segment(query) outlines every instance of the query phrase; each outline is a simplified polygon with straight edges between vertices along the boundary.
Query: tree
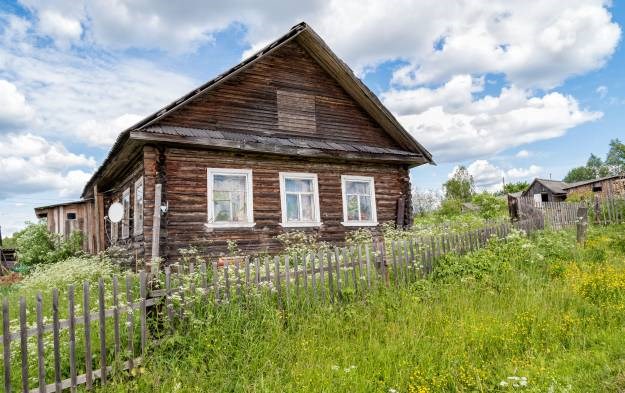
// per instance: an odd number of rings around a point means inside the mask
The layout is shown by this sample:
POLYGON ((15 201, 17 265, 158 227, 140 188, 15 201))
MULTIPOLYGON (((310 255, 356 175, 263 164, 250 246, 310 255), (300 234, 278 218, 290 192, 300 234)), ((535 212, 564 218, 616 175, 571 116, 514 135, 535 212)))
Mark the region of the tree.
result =
POLYGON ((469 173, 466 167, 462 166, 458 166, 455 170, 451 178, 443 184, 446 199, 455 199, 464 202, 469 202, 475 191, 474 179, 469 173))
POLYGON ((479 215, 486 219, 491 219, 505 215, 507 210, 507 204, 504 198, 495 196, 485 191, 484 192, 474 195, 471 202, 479 207, 479 215))
POLYGON ((440 193, 432 190, 425 191, 421 191, 415 186, 412 191, 412 199, 413 213, 416 215, 424 215, 435 210, 440 204, 442 199, 440 193))
POLYGON ((570 170, 564 178, 563 181, 567 183, 572 183, 587 180, 591 180, 595 178, 595 173, 593 169, 586 166, 580 166, 582 167, 577 167, 570 170))
POLYGON ((519 192, 526 190, 529 186, 529 183, 525 181, 520 181, 518 182, 514 182, 505 184, 503 190, 503 194, 505 194, 519 192))
POLYGON ((618 174, 625 173, 625 144, 618 139, 613 139, 610 143, 610 148, 607 154, 606 160, 606 164, 612 174, 618 174))

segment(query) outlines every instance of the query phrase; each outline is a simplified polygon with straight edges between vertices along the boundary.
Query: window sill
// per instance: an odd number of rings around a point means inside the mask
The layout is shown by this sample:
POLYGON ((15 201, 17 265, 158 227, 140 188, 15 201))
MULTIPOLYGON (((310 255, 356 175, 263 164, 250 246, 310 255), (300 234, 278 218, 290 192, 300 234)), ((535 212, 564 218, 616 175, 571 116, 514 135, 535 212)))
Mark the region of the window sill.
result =
POLYGON ((205 222, 204 227, 208 229, 219 229, 240 228, 252 228, 256 225, 255 224, 254 222, 250 223, 244 222, 246 223, 206 223, 205 222))
POLYGON ((378 222, 341 222, 342 225, 348 227, 371 227, 378 226, 378 222))
POLYGON ((320 227, 322 226, 322 222, 286 222, 288 223, 281 222, 280 225, 281 226, 285 228, 305 228, 316 227, 320 227))

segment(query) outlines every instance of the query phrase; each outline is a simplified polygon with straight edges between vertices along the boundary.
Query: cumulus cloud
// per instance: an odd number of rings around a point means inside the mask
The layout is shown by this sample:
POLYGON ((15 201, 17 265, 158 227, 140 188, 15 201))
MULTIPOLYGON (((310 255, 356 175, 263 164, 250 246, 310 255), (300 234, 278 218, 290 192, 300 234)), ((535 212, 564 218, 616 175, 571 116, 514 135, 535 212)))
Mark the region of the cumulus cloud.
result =
POLYGON ((80 39, 82 32, 82 27, 80 21, 78 20, 67 17, 56 11, 50 10, 44 10, 39 15, 39 27, 42 33, 51 37, 59 44, 66 47, 68 45, 72 42, 80 39))
POLYGON ((0 132, 4 129, 18 128, 26 124, 33 119, 34 111, 32 108, 27 102, 25 97, 17 88, 14 84, 6 80, 0 79, 0 132))
POLYGON ((523 149, 523 150, 518 151, 515 156, 515 157, 520 158, 526 158, 530 156, 532 154, 527 150, 523 149))
POLYGON ((602 99, 606 97, 608 93, 608 89, 606 86, 602 85, 601 85, 597 87, 595 91, 599 96, 602 99))
POLYGON ((57 192, 59 196, 78 195, 96 165, 94 158, 79 154, 70 153, 61 143, 51 143, 42 137, 29 134, 7 134, 0 142, 0 151, 4 152, 0 158, 0 183, 11 186, 0 188, 0 199, 13 195, 34 193, 51 190, 57 192))
POLYGON ((113 144, 120 132, 131 126, 141 120, 144 117, 139 115, 126 113, 108 121, 97 121, 92 119, 83 123, 78 126, 77 135, 88 144, 93 146, 108 147, 113 144))
MULTIPOLYGON (((528 180, 539 175, 543 169, 539 166, 533 164, 526 168, 511 168, 507 170, 493 164, 487 160, 476 160, 467 166, 467 170, 473 178, 477 188, 490 191, 495 191, 502 188, 503 181, 509 182, 516 181, 528 180)), ((457 166, 447 175, 451 178, 458 167, 457 166)))
POLYGON ((434 89, 420 88, 413 90, 392 90, 382 95, 383 102, 393 111, 399 114, 398 119, 416 138, 431 150, 439 162, 455 161, 492 155, 511 148, 534 142, 563 136, 568 129, 601 117, 602 113, 582 109, 574 97, 556 92, 552 92, 539 96, 533 96, 531 91, 512 86, 503 88, 498 96, 487 95, 481 98, 473 98, 472 94, 480 87, 469 76, 455 76, 445 85, 434 89), (417 94, 424 98, 425 102, 413 99, 417 94), (448 95, 455 96, 455 100, 440 99, 448 95))

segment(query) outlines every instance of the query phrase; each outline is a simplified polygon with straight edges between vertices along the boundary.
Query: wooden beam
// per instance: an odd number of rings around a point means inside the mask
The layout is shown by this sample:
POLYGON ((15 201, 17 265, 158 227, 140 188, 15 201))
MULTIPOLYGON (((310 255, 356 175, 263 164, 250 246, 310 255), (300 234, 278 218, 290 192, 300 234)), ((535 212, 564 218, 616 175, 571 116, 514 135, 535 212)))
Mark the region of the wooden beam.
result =
POLYGON ((95 239, 96 237, 95 252, 101 251, 100 232, 100 213, 98 197, 98 188, 95 184, 93 188, 94 201, 94 205, 95 239))
POLYGON ((155 184, 154 208, 153 217, 152 240, 152 245, 151 262, 150 271, 152 275, 157 274, 159 270, 160 258, 160 229, 161 213, 160 209, 162 196, 162 184, 155 184))

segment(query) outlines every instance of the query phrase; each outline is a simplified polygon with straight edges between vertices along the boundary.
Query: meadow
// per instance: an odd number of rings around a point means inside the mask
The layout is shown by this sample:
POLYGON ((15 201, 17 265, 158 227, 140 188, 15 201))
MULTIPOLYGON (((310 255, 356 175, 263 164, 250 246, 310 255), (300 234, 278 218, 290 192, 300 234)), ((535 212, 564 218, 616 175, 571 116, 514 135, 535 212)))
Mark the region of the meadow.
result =
POLYGON ((625 226, 592 227, 585 246, 576 245, 573 231, 539 232, 529 238, 514 233, 505 240, 492 240, 487 247, 463 256, 447 255, 438 262, 430 276, 397 288, 380 288, 363 297, 348 295, 333 305, 316 302, 299 302, 286 308, 269 296, 252 296, 239 303, 215 305, 204 301, 187 310, 187 318, 149 350, 143 365, 127 374, 117 374, 110 385, 98 388, 103 392, 390 392, 625 392, 625 226))

